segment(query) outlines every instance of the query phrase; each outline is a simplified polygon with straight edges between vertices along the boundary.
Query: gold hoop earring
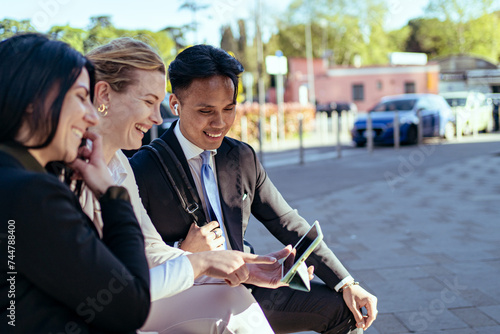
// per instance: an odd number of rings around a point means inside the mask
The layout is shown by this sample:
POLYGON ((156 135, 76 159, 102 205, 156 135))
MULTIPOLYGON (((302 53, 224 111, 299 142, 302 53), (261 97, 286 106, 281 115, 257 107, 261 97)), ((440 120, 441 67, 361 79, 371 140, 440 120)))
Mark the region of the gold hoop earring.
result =
POLYGON ((103 104, 101 104, 98 108, 97 110, 103 118, 104 117, 108 114, 108 106, 107 106, 103 104))

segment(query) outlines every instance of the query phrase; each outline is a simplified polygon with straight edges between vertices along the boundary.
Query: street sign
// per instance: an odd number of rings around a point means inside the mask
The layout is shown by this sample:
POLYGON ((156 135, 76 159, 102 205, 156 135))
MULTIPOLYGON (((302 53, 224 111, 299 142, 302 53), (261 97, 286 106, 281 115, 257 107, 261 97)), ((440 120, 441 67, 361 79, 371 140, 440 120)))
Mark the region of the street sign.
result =
POLYGON ((428 60, 428 56, 424 53, 406 52, 393 52, 389 54, 390 64, 393 65, 426 65, 428 60))
POLYGON ((265 62, 266 64, 266 70, 268 74, 273 75, 282 75, 287 74, 288 70, 287 62, 287 58, 283 56, 266 56, 265 62))

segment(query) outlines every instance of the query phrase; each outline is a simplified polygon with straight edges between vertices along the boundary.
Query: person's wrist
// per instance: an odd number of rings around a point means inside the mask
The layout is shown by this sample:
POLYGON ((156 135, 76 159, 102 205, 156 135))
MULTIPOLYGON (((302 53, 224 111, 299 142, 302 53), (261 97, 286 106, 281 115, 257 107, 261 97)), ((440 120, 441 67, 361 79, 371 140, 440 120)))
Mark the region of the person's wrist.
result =
POLYGON ((191 253, 186 255, 189 260, 191 263, 193 269, 194 277, 195 279, 203 275, 209 275, 209 272, 211 267, 209 263, 209 261, 207 261, 207 256, 206 252, 201 252, 203 253, 191 253))
POLYGON ((337 284, 334 288, 335 291, 340 292, 342 291, 340 290, 348 284, 352 282, 354 282, 354 278, 350 275, 349 275, 345 277, 339 282, 337 284))
POLYGON ((93 191, 97 199, 100 199, 108 190, 110 188, 116 185, 113 184, 113 183, 107 180, 99 184, 94 187, 93 191))
POLYGON ((359 285, 359 282, 357 282, 353 280, 352 282, 348 283, 347 283, 341 288, 339 292, 344 292, 345 290, 353 288, 355 286, 359 285))
POLYGON ((100 202, 104 202, 110 200, 117 200, 115 199, 130 201, 130 197, 128 192, 126 188, 120 186, 116 186, 112 185, 108 187, 107 187, 104 193, 100 196, 98 196, 98 198, 100 202))

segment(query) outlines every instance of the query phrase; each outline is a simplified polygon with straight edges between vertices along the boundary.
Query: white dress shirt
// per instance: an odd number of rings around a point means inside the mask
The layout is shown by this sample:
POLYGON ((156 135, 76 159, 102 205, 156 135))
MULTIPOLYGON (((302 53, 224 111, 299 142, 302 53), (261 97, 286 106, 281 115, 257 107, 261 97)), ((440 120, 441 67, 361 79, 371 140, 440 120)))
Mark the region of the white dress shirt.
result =
MULTIPOLYGON (((194 274, 192 266, 189 260, 185 255, 190 253, 173 247, 168 246, 163 240, 152 223, 141 201, 135 178, 127 157, 119 150, 115 154, 108 165, 108 168, 116 184, 124 187, 128 190, 133 208, 144 236, 145 244, 145 251, 150 269, 150 283, 151 297, 152 301, 162 298, 171 296, 190 288, 194 282, 194 274)), ((84 187, 80 201, 84 211, 93 221, 101 237, 103 223, 101 215, 99 202, 88 188, 84 187)))

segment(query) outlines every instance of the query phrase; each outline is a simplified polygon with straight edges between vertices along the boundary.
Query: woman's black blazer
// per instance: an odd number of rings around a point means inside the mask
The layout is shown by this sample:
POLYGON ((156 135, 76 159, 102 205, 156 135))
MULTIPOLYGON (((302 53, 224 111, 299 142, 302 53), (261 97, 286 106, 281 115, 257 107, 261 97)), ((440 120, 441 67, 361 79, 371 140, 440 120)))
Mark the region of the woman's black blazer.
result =
POLYGON ((24 149, 9 149, 5 149, 0 152, 0 333, 40 333, 133 332, 144 323, 148 315, 150 302, 149 287, 149 272, 144 252, 143 237, 126 192, 114 196, 109 190, 100 201, 104 225, 102 241, 98 236, 91 220, 83 213, 77 198, 68 187, 54 176, 46 173, 31 155, 24 149))

